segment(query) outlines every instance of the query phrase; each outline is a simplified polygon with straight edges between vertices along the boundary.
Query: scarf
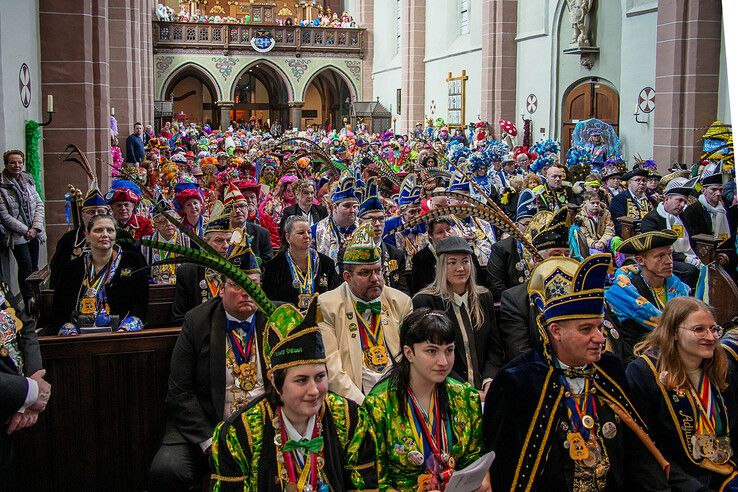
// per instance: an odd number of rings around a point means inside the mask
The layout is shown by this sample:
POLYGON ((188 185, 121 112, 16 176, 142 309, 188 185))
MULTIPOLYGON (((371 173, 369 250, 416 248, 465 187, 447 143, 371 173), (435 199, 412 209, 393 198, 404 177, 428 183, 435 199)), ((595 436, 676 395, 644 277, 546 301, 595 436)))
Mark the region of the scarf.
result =
POLYGON ((19 206, 19 215, 18 219, 29 228, 32 224, 31 201, 30 195, 27 189, 21 184, 20 180, 23 179, 23 174, 19 175, 18 179, 12 177, 5 169, 3 172, 5 180, 14 191, 17 197, 19 206))
POLYGON ((730 229, 725 208, 722 202, 719 202, 717 207, 713 207, 706 199, 704 195, 700 194, 698 200, 710 215, 712 221, 713 237, 722 237, 726 238, 730 237, 730 229))

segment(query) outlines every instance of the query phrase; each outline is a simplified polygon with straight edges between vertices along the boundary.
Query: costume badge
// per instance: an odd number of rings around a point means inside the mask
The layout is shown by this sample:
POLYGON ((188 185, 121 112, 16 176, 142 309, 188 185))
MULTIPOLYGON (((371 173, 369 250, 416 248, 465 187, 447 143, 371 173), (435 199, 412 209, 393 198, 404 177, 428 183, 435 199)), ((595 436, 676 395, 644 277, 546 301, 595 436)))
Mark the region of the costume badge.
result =
POLYGON ((398 268, 398 264, 397 260, 393 259, 389 261, 388 266, 388 267, 390 271, 397 270, 398 268))
POLYGON ((613 328, 611 328, 609 332, 612 339, 617 340, 620 338, 620 335, 617 329, 613 328))
POLYGON ((676 232, 679 238, 683 238, 684 236, 684 227, 681 225, 673 225, 672 228, 673 231, 676 232))
POLYGON ((121 276, 124 277, 130 277, 132 273, 132 270, 129 268, 123 268, 125 269, 121 269, 121 276))
POLYGON ((201 289, 205 289, 207 286, 207 284, 205 280, 204 279, 199 281, 199 286, 201 289))
POLYGON ((347 319, 352 320, 353 318, 353 312, 347 312, 346 315, 347 315, 347 319))
POLYGON ((9 351, 5 346, 1 346, 3 347, 0 347, 0 357, 8 357, 9 353, 9 351))
POLYGON ((324 273, 320 278, 319 281, 319 285, 322 287, 326 287, 328 286, 328 282, 327 277, 324 273))
POLYGON ((357 324, 355 323, 351 323, 349 326, 349 330, 352 332, 354 332, 358 330, 357 324))

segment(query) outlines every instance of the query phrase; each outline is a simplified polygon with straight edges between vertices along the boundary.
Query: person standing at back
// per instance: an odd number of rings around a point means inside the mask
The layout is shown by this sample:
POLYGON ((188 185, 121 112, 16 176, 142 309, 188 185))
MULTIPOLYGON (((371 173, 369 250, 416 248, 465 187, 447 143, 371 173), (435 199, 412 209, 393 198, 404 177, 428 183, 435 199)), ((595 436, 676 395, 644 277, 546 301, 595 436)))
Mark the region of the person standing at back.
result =
POLYGON ((141 163, 145 158, 145 148, 143 138, 143 125, 139 122, 134 123, 134 130, 132 134, 127 137, 126 142, 125 163, 141 163))

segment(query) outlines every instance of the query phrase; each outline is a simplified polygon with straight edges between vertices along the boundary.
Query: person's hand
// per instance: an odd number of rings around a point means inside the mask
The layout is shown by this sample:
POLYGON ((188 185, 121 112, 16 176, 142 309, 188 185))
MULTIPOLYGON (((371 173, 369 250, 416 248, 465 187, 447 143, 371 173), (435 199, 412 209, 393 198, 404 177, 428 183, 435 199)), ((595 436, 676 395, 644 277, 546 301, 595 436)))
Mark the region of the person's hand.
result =
POLYGON ((51 390, 51 385, 42 378, 45 376, 46 371, 43 368, 29 377, 36 381, 38 385, 39 392, 37 400, 28 408, 33 411, 39 413, 44 411, 50 398, 51 390))
POLYGON ((492 381, 487 381, 487 382, 483 384, 482 390, 480 392, 480 396, 481 402, 485 402, 486 396, 492 381))
POLYGON ((8 425, 7 434, 9 435, 22 429, 30 427, 36 423, 38 418, 38 412, 32 411, 29 407, 24 413, 16 412, 10 419, 8 425))
POLYGON ((603 251, 605 247, 604 243, 601 241, 599 241, 594 244, 594 248, 600 251, 603 251))

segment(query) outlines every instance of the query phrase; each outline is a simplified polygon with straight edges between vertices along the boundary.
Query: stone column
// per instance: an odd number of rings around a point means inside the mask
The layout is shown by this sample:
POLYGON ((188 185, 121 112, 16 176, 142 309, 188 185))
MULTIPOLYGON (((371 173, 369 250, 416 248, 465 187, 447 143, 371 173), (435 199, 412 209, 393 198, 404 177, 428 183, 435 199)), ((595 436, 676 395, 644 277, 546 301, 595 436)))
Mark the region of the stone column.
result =
POLYGON ((110 54, 108 62, 111 83, 110 90, 111 106, 115 107, 119 133, 119 144, 125 154, 124 140, 133 130, 133 125, 136 121, 137 115, 135 110, 134 73, 132 46, 132 24, 138 20, 132 19, 132 9, 131 0, 109 0, 109 6, 108 33, 110 54))
POLYGON ((425 67, 424 63, 425 53, 425 24, 426 9, 425 0, 407 0, 402 3, 401 20, 402 24, 401 43, 401 100, 402 105, 398 131, 402 133, 411 131, 417 122, 425 122, 425 67))
POLYGON ((220 113, 219 122, 220 127, 223 131, 227 130, 227 129, 230 124, 231 120, 230 116, 235 104, 234 102, 226 101, 218 101, 216 104, 218 108, 220 113))
MULTIPOLYGON (((288 102, 289 110, 290 122, 293 128, 299 130, 301 126, 302 112, 302 107, 304 106, 304 102, 292 101, 288 102)), ((288 125, 284 124, 282 128, 286 129, 288 125)))
POLYGON ((52 256, 58 239, 67 229, 64 198, 68 183, 86 191, 88 180, 78 165, 62 162, 67 144, 74 143, 87 155, 104 193, 110 185, 110 149, 109 116, 110 100, 108 25, 108 1, 71 0, 63 2, 56 0, 38 0, 41 39, 40 44, 41 76, 41 92, 43 99, 48 94, 53 94, 56 111, 52 125, 43 128, 44 143, 42 160, 44 179, 48 257, 52 256))
POLYGON ((361 100, 367 101, 374 99, 373 92, 373 62, 374 46, 373 32, 374 18, 374 0, 360 0, 359 4, 359 17, 357 21, 358 25, 366 29, 364 33, 364 57, 362 63, 362 77, 361 100))
MULTIPOLYGON (((501 119, 515 120, 516 108, 516 74, 517 44, 515 40, 517 29, 517 0, 482 0, 481 5, 482 24, 481 97, 480 115, 482 119, 491 122, 495 122, 501 119)), ((475 120, 477 115, 466 114, 467 122, 475 120)))
POLYGON ((660 0, 658 7, 657 30, 656 79, 657 106, 655 112, 654 143, 654 158, 661 168, 665 169, 673 162, 691 164, 698 161, 701 154, 701 141, 704 131, 716 117, 718 97, 721 26, 722 9, 720 0, 703 0, 695 3, 682 0, 660 0))

